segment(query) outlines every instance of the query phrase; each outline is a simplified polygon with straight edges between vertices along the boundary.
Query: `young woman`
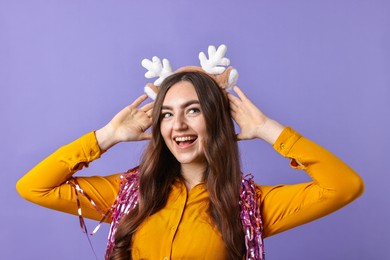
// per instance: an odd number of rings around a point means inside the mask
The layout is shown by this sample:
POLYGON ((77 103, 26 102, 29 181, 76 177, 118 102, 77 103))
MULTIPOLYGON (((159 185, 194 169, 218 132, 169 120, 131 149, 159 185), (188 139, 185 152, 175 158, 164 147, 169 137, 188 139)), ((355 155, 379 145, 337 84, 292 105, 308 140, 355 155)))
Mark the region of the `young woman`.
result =
POLYGON ((36 166, 18 182, 17 189, 24 198, 43 206, 77 215, 77 197, 74 187, 75 182, 87 196, 78 196, 85 217, 100 220, 102 216, 89 201, 93 201, 102 212, 109 211, 111 218, 107 218, 105 222, 113 222, 114 228, 106 259, 233 259, 264 259, 261 240, 248 247, 253 238, 248 230, 257 229, 261 239, 319 218, 344 206, 359 196, 363 190, 362 179, 342 161, 325 149, 300 135, 289 127, 284 127, 261 112, 244 94, 238 87, 234 87, 237 97, 222 90, 212 78, 202 72, 179 72, 165 79, 155 101, 141 107, 142 102, 146 100, 146 95, 140 97, 132 104, 121 111, 104 127, 62 147, 36 166), (294 185, 262 186, 254 185, 254 194, 250 195, 249 182, 243 178, 240 168, 237 140, 251 139, 260 138, 269 143, 283 156, 290 158, 292 167, 305 170, 313 181, 294 185), (139 166, 125 174, 100 177, 79 177, 71 179, 73 174, 94 160, 111 147, 120 142, 136 141, 150 139, 139 166), (248 218, 260 211, 260 216, 248 224, 248 218), (236 136, 233 120, 239 125, 241 131, 236 136), (245 200, 245 196, 256 199, 249 206, 245 200), (151 126, 152 133, 145 132, 151 126), (245 205, 249 211, 242 210, 245 205))

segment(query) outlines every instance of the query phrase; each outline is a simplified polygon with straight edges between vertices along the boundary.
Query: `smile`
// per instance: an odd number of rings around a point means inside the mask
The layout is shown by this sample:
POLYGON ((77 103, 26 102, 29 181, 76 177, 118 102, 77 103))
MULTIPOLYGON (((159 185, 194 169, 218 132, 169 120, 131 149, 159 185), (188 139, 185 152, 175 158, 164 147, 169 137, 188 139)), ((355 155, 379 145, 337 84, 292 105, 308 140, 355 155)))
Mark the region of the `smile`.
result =
POLYGON ((174 139, 177 144, 177 145, 182 146, 187 146, 192 144, 197 138, 197 136, 182 136, 178 137, 175 137, 174 139))

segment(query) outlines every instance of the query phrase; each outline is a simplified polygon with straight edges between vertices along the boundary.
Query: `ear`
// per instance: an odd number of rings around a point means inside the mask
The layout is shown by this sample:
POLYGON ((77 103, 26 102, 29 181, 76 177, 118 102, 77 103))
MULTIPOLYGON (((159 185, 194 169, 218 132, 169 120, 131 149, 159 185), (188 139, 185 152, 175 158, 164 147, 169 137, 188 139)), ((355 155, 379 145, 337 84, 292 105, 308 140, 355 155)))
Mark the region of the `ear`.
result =
POLYGON ((144 91, 148 96, 148 97, 154 100, 155 100, 158 92, 158 87, 157 87, 151 83, 149 83, 144 87, 144 91))
POLYGON ((237 70, 232 67, 228 67, 222 74, 216 75, 212 75, 208 74, 211 76, 215 79, 219 86, 228 91, 234 87, 238 79, 239 74, 238 74, 237 70))
POLYGON ((230 90, 236 85, 239 75, 237 70, 231 67, 232 69, 230 71, 227 84, 226 90, 228 91, 230 90))

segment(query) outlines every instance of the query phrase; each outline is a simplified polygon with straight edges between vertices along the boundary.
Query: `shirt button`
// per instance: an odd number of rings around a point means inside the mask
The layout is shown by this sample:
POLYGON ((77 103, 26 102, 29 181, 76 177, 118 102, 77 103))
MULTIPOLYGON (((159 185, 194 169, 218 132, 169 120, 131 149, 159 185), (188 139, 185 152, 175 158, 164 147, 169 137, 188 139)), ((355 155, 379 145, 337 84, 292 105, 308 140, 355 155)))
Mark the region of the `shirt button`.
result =
POLYGON ((280 146, 281 149, 285 149, 285 144, 283 143, 281 143, 280 146))
POLYGON ((162 260, 168 260, 168 257, 164 257, 164 259, 162 260))

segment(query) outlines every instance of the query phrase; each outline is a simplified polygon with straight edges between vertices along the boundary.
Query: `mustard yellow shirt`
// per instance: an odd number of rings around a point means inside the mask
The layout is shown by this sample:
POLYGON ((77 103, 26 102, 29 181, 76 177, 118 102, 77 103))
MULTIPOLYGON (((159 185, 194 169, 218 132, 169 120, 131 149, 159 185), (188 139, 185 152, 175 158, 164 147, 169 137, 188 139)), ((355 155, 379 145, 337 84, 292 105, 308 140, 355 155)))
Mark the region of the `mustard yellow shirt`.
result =
MULTIPOLYGON (((281 155, 291 159, 290 165, 295 168, 305 170, 312 179, 311 182, 290 185, 262 186, 257 185, 256 189, 261 198, 259 202, 264 226, 263 235, 267 237, 314 220, 332 212, 344 206, 359 196, 363 191, 363 183, 360 177, 349 167, 330 152, 287 127, 279 137, 273 146, 281 155)), ((132 259, 226 259, 226 253, 220 232, 211 220, 207 212, 208 194, 204 184, 198 184, 188 192, 183 183, 177 181, 172 185, 172 189, 166 206, 143 222, 133 238, 132 247, 132 259)), ((71 143, 62 147, 37 165, 17 182, 17 190, 25 199, 46 207, 77 215, 77 209, 75 193, 72 187, 65 183, 73 174, 102 155, 93 132, 92 132, 71 143)), ((119 188, 118 174, 107 176, 77 177, 78 182, 83 190, 91 197, 102 211, 108 210, 116 198, 119 188)), ((100 220, 101 216, 85 197, 80 197, 84 217, 100 220)))

